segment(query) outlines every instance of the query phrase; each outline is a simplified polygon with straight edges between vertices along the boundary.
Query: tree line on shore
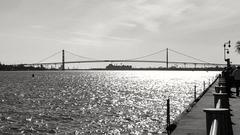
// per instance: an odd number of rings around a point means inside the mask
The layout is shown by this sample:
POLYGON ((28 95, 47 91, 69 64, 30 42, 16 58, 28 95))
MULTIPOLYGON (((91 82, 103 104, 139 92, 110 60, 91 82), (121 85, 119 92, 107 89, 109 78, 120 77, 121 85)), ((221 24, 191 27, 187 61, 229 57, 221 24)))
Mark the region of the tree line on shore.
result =
POLYGON ((8 65, 0 63, 0 70, 3 71, 8 71, 23 70, 45 70, 47 69, 42 66, 38 67, 29 66, 25 66, 21 64, 17 65, 8 65))

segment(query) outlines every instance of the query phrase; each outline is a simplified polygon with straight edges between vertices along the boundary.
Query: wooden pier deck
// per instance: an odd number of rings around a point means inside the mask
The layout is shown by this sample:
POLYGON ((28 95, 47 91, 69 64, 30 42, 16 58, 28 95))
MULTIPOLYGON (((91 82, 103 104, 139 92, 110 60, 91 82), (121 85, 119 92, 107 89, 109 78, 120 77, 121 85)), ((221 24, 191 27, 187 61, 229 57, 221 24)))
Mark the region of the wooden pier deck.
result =
MULTIPOLYGON (((191 110, 189 113, 183 114, 183 115, 177 124, 177 126, 175 130, 173 131, 171 135, 205 135, 207 134, 206 127, 206 113, 202 110, 205 108, 214 108, 214 97, 212 93, 215 92, 215 86, 219 85, 217 80, 208 90, 204 95, 196 104, 191 110)), ((234 96, 237 94, 233 93, 233 96, 230 98, 229 99, 230 108, 231 120, 233 124, 232 126, 233 132, 234 135, 240 135, 240 97, 239 97, 234 96)), ((235 88, 230 89, 234 92, 235 92, 235 88)))

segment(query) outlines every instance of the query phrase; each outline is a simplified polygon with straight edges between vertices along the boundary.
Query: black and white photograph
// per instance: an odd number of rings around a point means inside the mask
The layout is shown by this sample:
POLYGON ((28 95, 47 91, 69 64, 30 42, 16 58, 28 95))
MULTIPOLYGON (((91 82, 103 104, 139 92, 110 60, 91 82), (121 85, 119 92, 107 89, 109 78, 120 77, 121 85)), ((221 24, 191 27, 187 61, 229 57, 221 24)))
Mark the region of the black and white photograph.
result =
POLYGON ((236 0, 0 0, 0 135, 240 135, 240 98, 239 94, 240 76, 240 1, 236 0))

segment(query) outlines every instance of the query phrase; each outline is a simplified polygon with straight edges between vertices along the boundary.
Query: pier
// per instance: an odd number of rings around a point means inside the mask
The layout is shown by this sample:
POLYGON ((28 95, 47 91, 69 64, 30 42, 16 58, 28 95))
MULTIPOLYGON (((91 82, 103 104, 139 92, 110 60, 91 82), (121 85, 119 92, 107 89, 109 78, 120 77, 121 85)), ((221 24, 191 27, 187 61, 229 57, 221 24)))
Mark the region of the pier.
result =
POLYGON ((240 97, 235 94, 236 91, 235 88, 230 88, 232 93, 230 97, 227 92, 226 81, 222 78, 218 78, 215 82, 206 89, 205 93, 200 100, 194 103, 195 105, 189 108, 186 112, 182 113, 180 120, 177 122, 177 126, 175 130, 170 135, 238 135, 240 132, 240 97))

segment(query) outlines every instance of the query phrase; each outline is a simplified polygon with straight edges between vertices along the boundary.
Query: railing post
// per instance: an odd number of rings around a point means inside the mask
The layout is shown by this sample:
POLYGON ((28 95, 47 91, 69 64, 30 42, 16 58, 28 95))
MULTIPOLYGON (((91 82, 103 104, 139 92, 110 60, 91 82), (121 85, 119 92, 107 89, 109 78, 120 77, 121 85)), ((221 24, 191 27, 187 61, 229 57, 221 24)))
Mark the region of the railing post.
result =
POLYGON ((221 100, 221 106, 219 107, 224 108, 229 108, 228 99, 228 94, 226 93, 213 93, 214 97, 214 106, 215 108, 217 104, 219 99, 221 100))
POLYGON ((219 86, 226 86, 228 84, 224 81, 219 81, 219 86))
POLYGON ((65 70, 65 52, 66 51, 62 50, 62 70, 65 70))
POLYGON ((211 126, 213 121, 216 119, 218 123, 218 125, 217 129, 214 130, 217 130, 217 135, 231 135, 231 128, 229 116, 229 110, 227 109, 222 109, 224 108, 219 109, 213 108, 207 108, 209 109, 204 109, 204 112, 206 112, 206 123, 207 131, 207 135, 211 134, 210 133, 211 126))
POLYGON ((229 98, 231 95, 231 90, 230 86, 231 88, 230 84, 229 75, 228 74, 224 74, 226 75, 221 78, 219 78, 219 86, 226 86, 226 93, 228 93, 229 98))
POLYGON ((226 88, 226 86, 215 86, 215 92, 217 93, 221 93, 219 92, 223 93, 227 93, 226 88))
POLYGON ((167 134, 170 135, 170 131, 171 132, 169 128, 170 126, 170 99, 167 99, 167 134))
POLYGON ((205 81, 203 81, 203 90, 207 89, 205 87, 205 81))
POLYGON ((196 99, 196 84, 194 87, 194 102, 196 99))
POLYGON ((220 79, 219 77, 219 83, 218 81, 219 86, 226 86, 226 84, 227 84, 225 79, 221 77, 220 79))

